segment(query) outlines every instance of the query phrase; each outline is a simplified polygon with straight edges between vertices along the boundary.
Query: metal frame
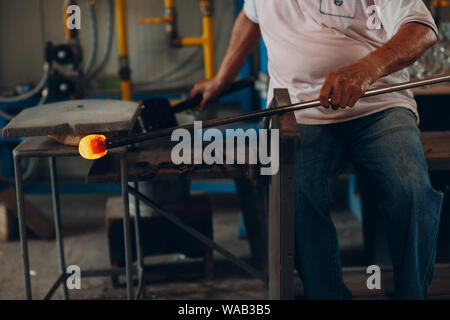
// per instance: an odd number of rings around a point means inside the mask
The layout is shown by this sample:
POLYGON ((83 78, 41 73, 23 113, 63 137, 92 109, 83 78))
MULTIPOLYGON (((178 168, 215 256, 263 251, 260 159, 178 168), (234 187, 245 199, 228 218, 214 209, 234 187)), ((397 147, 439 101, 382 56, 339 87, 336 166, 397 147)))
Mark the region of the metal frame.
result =
MULTIPOLYGON (((280 161, 279 172, 270 178, 269 187, 269 284, 269 298, 273 300, 294 298, 294 241, 295 229, 294 225, 295 173, 295 146, 300 138, 296 122, 293 113, 289 113, 282 115, 273 117, 271 123, 271 129, 279 129, 280 161)), ((273 108, 291 104, 291 100, 287 89, 275 89, 272 104, 273 108)))
MULTIPOLYGON (((139 192, 138 182, 134 182, 134 187, 129 186, 126 156, 126 149, 120 153, 120 178, 124 208, 123 215, 124 221, 125 269, 93 270, 82 272, 82 277, 93 277, 119 275, 125 274, 127 285, 127 294, 129 299, 139 298, 143 294, 144 282, 144 268, 140 230, 140 214, 139 205, 141 201, 152 208, 159 214, 212 249, 214 249, 247 273, 269 284, 269 299, 293 299, 294 269, 294 201, 295 179, 294 180, 295 145, 299 140, 299 134, 293 113, 286 113, 272 118, 271 128, 280 130, 279 140, 280 150, 280 164, 279 171, 276 175, 272 176, 268 185, 269 195, 268 203, 269 219, 269 279, 263 274, 205 236, 162 208, 158 204, 139 192), (134 221, 137 255, 137 269, 132 268, 130 229, 129 193, 135 196, 135 217, 134 221), (135 295, 132 278, 137 271, 139 281, 135 295)), ((25 219, 21 169, 21 159, 25 157, 49 157, 53 204, 59 264, 61 273, 45 298, 50 299, 56 290, 66 280, 63 240, 61 226, 61 218, 56 167, 56 157, 62 154, 52 155, 47 152, 44 156, 37 150, 33 153, 22 154, 18 146, 13 152, 16 177, 16 187, 21 247, 24 265, 25 292, 27 300, 32 298, 30 271, 25 219)), ((273 108, 291 104, 288 89, 275 89, 273 104, 273 108)), ((69 295, 65 286, 62 289, 64 298, 68 299, 69 295)), ((77 155, 75 150, 75 154, 65 154, 65 156, 77 155)))
MULTIPOLYGON (((24 198, 22 180, 22 176, 21 159, 28 157, 48 157, 49 159, 51 184, 52 190, 53 212, 55 221, 55 231, 60 273, 57 279, 46 295, 44 299, 51 299, 58 288, 62 285, 62 293, 65 300, 69 299, 69 293, 65 284, 65 280, 67 279, 62 230, 59 193, 57 180, 56 157, 61 156, 76 156, 77 152, 75 148, 71 148, 71 151, 63 154, 60 152, 52 154, 52 150, 27 150, 23 153, 19 147, 27 141, 26 140, 13 150, 17 201, 17 206, 19 225, 21 251, 24 265, 24 276, 26 299, 31 301, 32 297, 28 243, 26 228, 26 217, 24 207, 24 198)), ((126 278, 128 299, 134 299, 134 291, 132 277, 136 270, 132 269, 130 226, 128 180, 126 158, 126 147, 122 150, 119 150, 120 156, 122 196, 124 205, 123 211, 124 223, 124 232, 125 258, 126 264, 125 268, 116 269, 88 270, 81 273, 81 277, 102 277, 125 274, 126 278)), ((139 283, 137 295, 139 296, 142 290, 143 279, 143 264, 141 252, 140 241, 136 241, 136 247, 138 251, 138 266, 137 270, 139 279, 139 283)), ((136 236, 140 237, 139 228, 139 219, 135 219, 136 236)), ((139 214, 137 211, 137 218, 139 214)))
POLYGON ((165 210, 156 203, 133 187, 129 187, 129 192, 137 199, 141 201, 153 209, 157 213, 175 225, 195 238, 206 246, 214 250, 215 250, 238 267, 246 272, 250 275, 261 280, 266 283, 268 279, 266 276, 256 269, 245 262, 238 258, 233 254, 229 251, 216 243, 195 229, 188 225, 184 223, 181 219, 165 210))

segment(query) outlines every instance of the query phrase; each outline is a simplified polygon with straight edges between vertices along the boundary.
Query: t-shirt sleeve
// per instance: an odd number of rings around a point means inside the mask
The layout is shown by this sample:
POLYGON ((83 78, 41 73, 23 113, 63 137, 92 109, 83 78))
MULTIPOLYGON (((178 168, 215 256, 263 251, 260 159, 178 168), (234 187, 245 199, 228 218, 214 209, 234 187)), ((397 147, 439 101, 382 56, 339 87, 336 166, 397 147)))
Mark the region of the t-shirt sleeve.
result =
POLYGON ((380 19, 387 34, 389 39, 394 36, 402 25, 413 22, 419 23, 430 27, 438 36, 438 29, 430 12, 422 0, 375 0, 376 5, 380 7, 379 14, 380 12, 380 19))
POLYGON ((248 19, 257 24, 258 24, 258 18, 255 4, 255 0, 245 0, 244 5, 244 11, 248 19))

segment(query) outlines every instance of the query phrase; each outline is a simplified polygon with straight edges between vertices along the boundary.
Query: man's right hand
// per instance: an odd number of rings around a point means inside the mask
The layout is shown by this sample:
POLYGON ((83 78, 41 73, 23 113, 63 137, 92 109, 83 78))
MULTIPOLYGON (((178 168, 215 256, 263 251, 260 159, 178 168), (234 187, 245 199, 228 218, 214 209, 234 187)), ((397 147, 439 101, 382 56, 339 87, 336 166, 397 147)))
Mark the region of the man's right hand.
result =
POLYGON ((221 81, 216 77, 212 77, 214 78, 202 80, 196 83, 190 93, 191 98, 192 98, 198 95, 202 95, 202 100, 199 106, 199 111, 203 111, 207 105, 215 101, 223 91, 226 87, 222 81, 221 81))
POLYGON ((199 81, 191 91, 191 97, 201 94, 203 98, 198 110, 204 110, 207 105, 217 99, 220 94, 231 85, 234 80, 237 76, 241 68, 251 53, 257 46, 261 37, 259 25, 247 18, 243 9, 238 16, 234 24, 229 46, 217 75, 211 79, 199 81))

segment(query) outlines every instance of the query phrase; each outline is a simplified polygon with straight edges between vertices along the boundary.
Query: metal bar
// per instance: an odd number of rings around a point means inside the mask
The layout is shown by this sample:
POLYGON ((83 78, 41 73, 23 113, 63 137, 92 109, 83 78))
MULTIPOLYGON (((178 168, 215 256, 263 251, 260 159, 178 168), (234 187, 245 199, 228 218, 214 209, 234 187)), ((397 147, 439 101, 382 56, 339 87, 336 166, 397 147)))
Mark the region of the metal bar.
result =
POLYGON ((116 269, 109 269, 91 270, 81 271, 81 278, 103 277, 106 277, 115 275, 119 276, 124 275, 126 275, 126 269, 124 268, 118 268, 116 269))
MULTIPOLYGON (((135 237, 137 257, 138 281, 138 286, 136 292, 136 299, 139 299, 143 292, 144 284, 144 278, 143 280, 144 273, 144 269, 143 254, 141 241, 140 228, 140 204, 139 199, 135 197, 134 200, 135 214, 134 221, 135 233, 135 237)), ((139 192, 139 182, 134 182, 134 188, 139 192)))
MULTIPOLYGON (((269 206, 269 271, 270 275, 269 286, 269 298, 285 300, 294 298, 294 237, 295 232, 294 221, 295 212, 294 210, 295 188, 295 144, 297 141, 295 138, 283 139, 281 133, 279 142, 280 150, 280 166, 277 174, 270 177, 269 206)), ((280 105, 291 104, 289 93, 287 89, 275 89, 274 94, 273 107, 275 108, 280 105)), ((271 123, 273 129, 277 129, 284 130, 280 126, 280 121, 275 117, 271 123)), ((288 114, 282 117, 293 116, 288 114)), ((294 118, 291 122, 295 122, 294 118)))
MULTIPOLYGON (((295 151, 297 140, 294 138, 286 139, 282 138, 282 134, 280 134, 280 184, 279 188, 280 192, 279 204, 280 210, 280 233, 281 237, 280 242, 281 262, 280 260, 281 270, 281 299, 294 299, 294 256, 295 234, 295 151)), ((291 101, 288 89, 281 89, 274 92, 279 96, 275 101, 275 105, 280 104, 290 103, 291 101)), ((293 114, 286 114, 281 117, 291 117, 297 131, 297 126, 293 114)), ((282 132, 284 128, 280 128, 282 132)))
POLYGON ((27 300, 32 300, 32 291, 31 286, 30 271, 29 258, 27 237, 26 228, 26 222, 24 208, 24 201, 22 184, 21 159, 20 157, 14 154, 14 162, 15 178, 16 188, 17 206, 19 225, 19 229, 21 252, 23 260, 24 270, 24 277, 26 297, 27 300))
MULTIPOLYGON (((62 274, 66 274, 66 269, 64 249, 63 241, 61 217, 60 202, 58 187, 57 178, 56 159, 52 155, 49 159, 49 164, 51 184, 52 193, 53 211, 55 226, 55 231, 57 247, 57 251, 60 270, 62 274)), ((68 300, 69 298, 68 290, 66 285, 62 285, 62 291, 64 300, 68 300)))
POLYGON ((269 190, 268 209, 268 231, 269 271, 269 299, 273 300, 277 300, 281 299, 281 262, 280 241, 281 243, 280 210, 279 202, 280 194, 280 174, 279 172, 275 175, 270 177, 270 182, 268 186, 269 190))
POLYGON ((60 285, 67 279, 68 276, 65 272, 61 274, 60 275, 48 292, 44 298, 43 300, 50 300, 60 285))
POLYGON ((129 192, 146 204, 152 208, 159 214, 165 218, 173 223, 181 229, 189 234, 194 237, 205 245, 215 250, 221 254, 226 258, 232 262, 237 266, 245 271, 249 274, 267 283, 267 277, 257 270, 251 266, 239 259, 234 255, 230 252, 224 248, 220 246, 210 239, 195 229, 187 225, 177 217, 162 208, 150 199, 135 189, 129 186, 129 192))
MULTIPOLYGON (((243 114, 235 115, 223 118, 208 120, 202 122, 202 128, 215 127, 241 121, 253 120, 264 117, 317 107, 322 106, 318 100, 311 101, 286 105, 275 108, 260 110, 243 114)), ((194 123, 186 125, 152 131, 145 133, 121 137, 117 137, 106 140, 106 148, 109 149, 134 143, 153 139, 165 136, 170 136, 175 129, 183 129, 192 130, 194 127, 194 123)), ((360 98, 364 98, 389 93, 429 85, 450 81, 450 75, 446 76, 428 79, 409 82, 404 83, 384 88, 369 90, 360 98)))
POLYGON ((131 252, 130 229, 130 219, 129 208, 128 185, 128 173, 126 159, 126 155, 122 154, 120 159, 121 181, 122 188, 123 208, 123 220, 124 236, 125 256, 127 291, 129 301, 134 299, 133 285, 132 278, 132 259, 131 252))
MULTIPOLYGON (((119 268, 117 269, 104 269, 92 270, 82 271, 81 274, 81 278, 104 277, 106 277, 116 275, 123 275, 127 274, 125 268, 119 268)), ((53 296, 59 286, 68 278, 68 274, 64 273, 62 273, 54 283, 47 293, 43 300, 50 300, 53 296)))

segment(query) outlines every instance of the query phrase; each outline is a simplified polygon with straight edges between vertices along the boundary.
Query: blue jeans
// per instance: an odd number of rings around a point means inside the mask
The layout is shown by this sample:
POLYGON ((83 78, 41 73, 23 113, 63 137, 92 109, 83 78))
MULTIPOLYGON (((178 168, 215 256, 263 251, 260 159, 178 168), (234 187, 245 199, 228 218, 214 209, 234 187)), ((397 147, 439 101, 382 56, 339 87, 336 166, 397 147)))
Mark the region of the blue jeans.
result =
POLYGON ((433 276, 438 228, 443 195, 432 188, 418 130, 416 116, 406 108, 392 108, 371 115, 343 123, 323 125, 299 125, 301 140, 296 149, 296 163, 295 262, 305 290, 306 299, 351 299, 351 294, 344 284, 342 275, 337 234, 330 216, 332 188, 335 181, 346 161, 351 161, 363 183, 362 188, 370 188, 370 192, 376 205, 371 211, 388 216, 388 238, 393 267, 397 299, 426 299, 427 289, 433 276))

